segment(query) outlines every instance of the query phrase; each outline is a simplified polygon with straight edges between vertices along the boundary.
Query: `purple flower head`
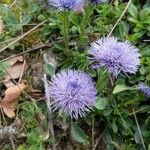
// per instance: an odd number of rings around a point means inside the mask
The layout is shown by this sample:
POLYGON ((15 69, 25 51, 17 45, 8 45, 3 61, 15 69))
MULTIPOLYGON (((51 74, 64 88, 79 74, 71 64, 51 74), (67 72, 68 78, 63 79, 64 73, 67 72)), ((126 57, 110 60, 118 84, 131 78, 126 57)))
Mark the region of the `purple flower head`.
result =
POLYGON ((143 83, 140 83, 137 88, 142 92, 148 97, 150 97, 150 87, 143 83))
POLYGON ((69 10, 78 11, 82 11, 85 4, 85 0, 49 0, 50 5, 52 5, 62 11, 63 10, 69 10))
POLYGON ((59 73, 58 73, 53 77, 49 87, 49 91, 51 99, 53 100, 52 102, 52 106, 54 110, 58 110, 65 113, 73 118, 78 119, 78 117, 82 117, 85 116, 86 112, 89 112, 94 104, 96 100, 96 90, 94 86, 94 84, 92 80, 87 74, 80 71, 70 70, 66 70, 59 73))
POLYGON ((92 43, 91 46, 89 53, 91 56, 91 58, 90 58, 93 63, 93 67, 96 68, 104 67, 108 69, 107 70, 115 76, 117 77, 118 74, 122 73, 126 74, 127 73, 135 74, 137 71, 140 64, 140 53, 139 53, 137 48, 132 45, 128 42, 127 41, 123 42, 118 41, 117 38, 113 37, 107 37, 100 39, 95 42, 92 43))

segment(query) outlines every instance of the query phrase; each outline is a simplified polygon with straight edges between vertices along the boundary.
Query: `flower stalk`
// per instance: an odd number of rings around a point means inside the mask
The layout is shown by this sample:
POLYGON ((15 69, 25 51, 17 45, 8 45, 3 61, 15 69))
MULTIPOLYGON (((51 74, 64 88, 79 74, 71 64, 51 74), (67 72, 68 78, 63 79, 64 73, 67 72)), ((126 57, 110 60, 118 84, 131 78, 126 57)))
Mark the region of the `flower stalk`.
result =
POLYGON ((64 18, 63 23, 63 30, 64 42, 66 50, 70 49, 69 48, 68 39, 69 29, 68 31, 69 27, 69 23, 68 16, 68 11, 64 11, 63 14, 63 20, 64 18))

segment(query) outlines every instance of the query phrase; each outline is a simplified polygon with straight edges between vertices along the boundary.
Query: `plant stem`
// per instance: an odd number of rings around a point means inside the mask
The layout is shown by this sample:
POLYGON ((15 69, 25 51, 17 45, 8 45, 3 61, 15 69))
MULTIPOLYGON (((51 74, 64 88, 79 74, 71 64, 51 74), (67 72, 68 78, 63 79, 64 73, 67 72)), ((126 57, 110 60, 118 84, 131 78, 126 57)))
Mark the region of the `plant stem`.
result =
POLYGON ((46 76, 44 73, 44 80, 43 78, 44 82, 45 90, 46 97, 46 101, 48 113, 48 128, 49 128, 52 141, 52 150, 56 150, 55 142, 55 138, 53 125, 52 114, 51 103, 50 98, 47 92, 48 90, 48 85, 46 76))
POLYGON ((66 49, 67 51, 69 49, 68 40, 68 31, 69 27, 68 22, 68 11, 64 11, 63 14, 63 20, 64 18, 63 24, 63 28, 64 32, 63 30, 64 37, 64 41, 66 49))
POLYGON ((133 113, 137 127, 139 134, 143 147, 144 150, 146 150, 146 148, 142 134, 138 121, 134 110, 133 108, 132 111, 133 109, 133 113))
POLYGON ((87 16, 85 12, 81 23, 80 36, 80 44, 82 45, 84 41, 85 31, 86 26, 88 17, 87 16))
POLYGON ((80 43, 81 45, 84 44, 84 39, 86 32, 86 27, 88 23, 89 19, 91 15, 91 6, 90 5, 86 7, 84 13, 83 12, 83 16, 80 26, 81 26, 80 31, 80 43))

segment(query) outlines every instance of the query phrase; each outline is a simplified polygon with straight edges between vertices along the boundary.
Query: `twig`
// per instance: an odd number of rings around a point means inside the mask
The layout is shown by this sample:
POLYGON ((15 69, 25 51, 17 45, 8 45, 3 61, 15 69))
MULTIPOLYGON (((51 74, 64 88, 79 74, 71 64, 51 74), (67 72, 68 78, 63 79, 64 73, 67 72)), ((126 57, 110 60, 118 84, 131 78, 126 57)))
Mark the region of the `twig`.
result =
POLYGON ((101 139, 103 135, 103 133, 102 133, 97 140, 95 146, 94 145, 94 150, 96 150, 97 146, 101 139))
POLYGON ((26 65, 26 60, 24 60, 23 64, 20 75, 18 82, 18 84, 21 82, 23 75, 26 65))
POLYGON ((146 148, 142 135, 140 127, 135 113, 134 108, 132 109, 135 120, 139 134, 143 147, 144 150, 146 150, 146 148))
POLYGON ((2 143, 0 146, 0 150, 2 147, 3 145, 4 147, 5 143, 6 142, 2 143))
POLYGON ((46 22, 48 20, 46 20, 40 23, 36 26, 22 35, 12 42, 0 50, 0 52, 1 52, 8 48, 12 45, 19 41, 23 38, 29 34, 33 31, 35 30, 46 22))
MULTIPOLYGON (((22 12, 20 10, 20 23, 22 24, 22 12)), ((23 26, 21 25, 21 35, 25 34, 24 33, 23 30, 23 26)), ((21 45, 24 52, 25 50, 24 44, 22 44, 21 42, 21 45)))
POLYGON ((11 142, 13 150, 16 150, 14 142, 10 134, 10 138, 9 138, 11 142))
POLYGON ((111 142, 117 150, 121 150, 120 146, 118 145, 119 144, 113 141, 111 141, 111 142))
POLYGON ((31 48, 25 51, 15 55, 9 57, 2 60, 0 60, 0 63, 4 62, 11 59, 22 55, 27 53, 32 52, 36 50, 41 49, 46 47, 50 47, 53 45, 49 43, 47 44, 42 45, 32 48, 31 48))
POLYGON ((95 148, 94 136, 95 134, 94 128, 95 120, 94 122, 94 118, 93 116, 92 123, 92 131, 91 135, 92 133, 91 145, 91 149, 94 150, 95 148))
POLYGON ((2 108, 0 108, 1 113, 3 118, 3 120, 5 123, 6 125, 7 123, 7 122, 4 114, 2 108))
POLYGON ((15 38, 11 38, 9 39, 8 39, 4 41, 0 42, 0 45, 4 44, 11 41, 17 39, 15 38))
POLYGON ((14 6, 17 1, 18 0, 14 0, 14 1, 10 6, 10 8, 14 6))
POLYGON ((144 39, 146 40, 142 40, 145 42, 150 42, 150 39, 144 39))
POLYGON ((127 2, 127 5, 119 18, 113 27, 108 35, 108 38, 110 36, 116 27, 123 17, 127 10, 132 0, 129 0, 128 4, 127 2))
POLYGON ((52 142, 52 150, 56 150, 55 142, 55 138, 53 126, 52 114, 51 103, 50 98, 48 92, 48 85, 47 81, 46 74, 44 74, 44 82, 45 90, 46 100, 48 112, 48 126, 51 134, 52 142))
MULTIPOLYGON (((38 24, 36 23, 31 23, 33 24, 29 23, 31 24, 18 24, 16 25, 25 26, 36 26, 38 24)), ((10 26, 8 25, 4 25, 4 27, 10 26)))

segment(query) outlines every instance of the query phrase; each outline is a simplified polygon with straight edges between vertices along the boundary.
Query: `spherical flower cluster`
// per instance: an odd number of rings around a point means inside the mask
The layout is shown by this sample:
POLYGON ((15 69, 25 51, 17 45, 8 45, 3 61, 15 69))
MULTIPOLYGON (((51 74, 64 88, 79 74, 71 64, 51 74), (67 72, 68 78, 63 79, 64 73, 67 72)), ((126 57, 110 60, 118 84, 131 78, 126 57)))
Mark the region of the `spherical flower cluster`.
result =
POLYGON ((52 5, 58 9, 62 11, 63 10, 69 10, 78 11, 82 11, 85 4, 85 0, 49 0, 50 5, 52 5))
POLYGON ((144 84, 145 83, 140 83, 137 88, 142 92, 148 97, 150 97, 150 87, 144 84))
POLYGON ((72 118, 78 119, 78 117, 82 117, 85 116, 86 112, 89 112, 92 108, 96 100, 96 88, 95 90, 94 84, 92 80, 87 74, 80 71, 72 70, 66 70, 59 73, 58 73, 53 77, 51 82, 49 86, 49 91, 50 97, 52 100, 52 106, 53 110, 58 110, 61 112, 63 112, 68 115, 72 118))
POLYGON ((89 53, 91 55, 90 60, 92 61, 94 69, 95 68, 97 68, 102 67, 107 68, 108 71, 115 76, 116 76, 121 73, 125 74, 129 73, 131 74, 135 74, 137 71, 140 64, 140 54, 137 48, 129 43, 128 41, 123 42, 119 41, 118 40, 117 38, 113 37, 106 37, 101 39, 100 39, 95 42, 91 44, 91 47, 89 53))

